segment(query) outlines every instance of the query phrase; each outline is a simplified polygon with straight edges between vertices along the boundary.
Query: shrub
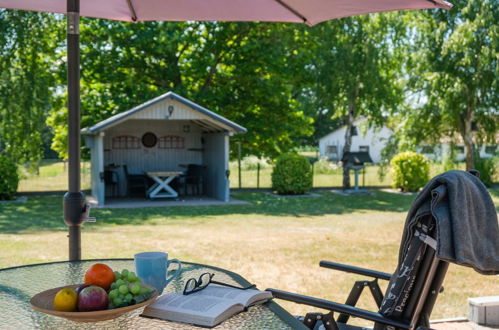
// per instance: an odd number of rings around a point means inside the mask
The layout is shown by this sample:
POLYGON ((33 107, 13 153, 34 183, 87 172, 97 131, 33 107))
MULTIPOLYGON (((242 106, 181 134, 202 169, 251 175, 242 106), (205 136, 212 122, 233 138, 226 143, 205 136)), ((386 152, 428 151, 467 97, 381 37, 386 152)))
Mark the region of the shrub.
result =
POLYGON ((9 200, 13 199, 18 187, 19 179, 17 164, 5 156, 0 155, 0 200, 9 200))
POLYGON ((279 194, 302 194, 310 190, 312 186, 312 175, 311 166, 306 157, 292 153, 284 154, 278 157, 271 176, 272 182, 272 188, 279 194))
POLYGON ((495 173, 497 169, 497 165, 498 157, 490 158, 482 158, 477 154, 474 161, 475 169, 480 172, 480 179, 487 187, 491 187, 494 182, 495 173))
POLYGON ((392 181, 392 186, 395 188, 399 188, 403 191, 409 191, 413 192, 424 186, 429 179, 429 161, 425 156, 412 152, 402 152, 393 157, 391 161, 392 181))

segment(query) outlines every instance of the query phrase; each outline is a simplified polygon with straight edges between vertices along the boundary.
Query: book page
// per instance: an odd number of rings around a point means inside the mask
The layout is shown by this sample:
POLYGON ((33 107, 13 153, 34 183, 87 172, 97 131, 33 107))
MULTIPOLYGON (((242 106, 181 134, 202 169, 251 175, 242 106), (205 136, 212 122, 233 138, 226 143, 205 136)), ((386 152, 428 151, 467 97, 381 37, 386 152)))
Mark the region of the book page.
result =
POLYGON ((191 295, 210 297, 215 297, 224 299, 232 302, 241 304, 245 307, 256 301, 264 300, 272 298, 272 296, 270 292, 255 290, 257 289, 250 289, 244 290, 221 286, 213 284, 210 284, 209 286, 202 290, 191 295))
POLYGON ((144 316, 156 317, 174 321, 189 323, 207 326, 213 326, 233 315, 244 310, 245 307, 254 302, 263 302, 272 297, 271 293, 252 289, 244 290, 215 285, 210 285, 202 290, 189 295, 171 293, 160 297, 153 303, 145 308, 143 312, 144 316))
POLYGON ((145 309, 155 309, 180 313, 185 314, 202 316, 207 318, 214 319, 236 303, 220 298, 211 296, 202 296, 194 294, 190 295, 172 294, 168 294, 160 298, 145 309))

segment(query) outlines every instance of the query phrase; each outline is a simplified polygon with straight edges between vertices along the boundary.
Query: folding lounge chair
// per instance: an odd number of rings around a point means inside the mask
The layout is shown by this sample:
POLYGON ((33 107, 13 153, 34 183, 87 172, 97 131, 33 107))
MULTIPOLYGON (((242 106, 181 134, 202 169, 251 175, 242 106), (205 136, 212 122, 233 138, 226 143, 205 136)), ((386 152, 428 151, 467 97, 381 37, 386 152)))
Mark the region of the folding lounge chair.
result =
MULTIPOLYGON (((439 258, 436 253, 437 243, 435 238, 437 233, 437 226, 435 217, 429 212, 417 218, 417 222, 412 223, 409 238, 404 237, 399 256, 399 264, 394 274, 390 274, 326 261, 321 261, 319 266, 323 267, 366 276, 372 280, 356 281, 344 305, 343 304, 274 289, 267 289, 277 298, 328 310, 330 313, 308 313, 302 322, 310 329, 316 329, 322 324, 326 330, 333 329, 366 329, 347 324, 350 317, 356 317, 374 322, 374 329, 409 329, 428 328, 430 315, 434 306, 438 294, 443 291, 442 285, 449 263, 439 258), (379 309, 378 313, 354 307, 365 287, 369 288, 379 309), (389 281, 385 296, 381 291, 377 280, 385 280, 389 281), (340 313, 338 317, 334 320, 334 312, 340 313)), ((497 217, 495 217, 495 225, 493 235, 497 236, 497 217)), ((495 209, 492 204, 491 212, 495 213, 495 209)), ((494 224, 493 218, 490 223, 494 224)))
POLYGON ((325 261, 320 262, 321 267, 329 268, 370 277, 373 280, 357 281, 354 285, 344 305, 320 299, 273 289, 267 289, 272 292, 274 297, 329 310, 329 314, 313 313, 307 314, 304 319, 304 324, 312 330, 318 321, 322 321, 325 329, 363 329, 346 324, 351 316, 373 321, 375 330, 389 327, 395 329, 415 329, 420 326, 429 327, 429 318, 438 294, 441 290, 443 281, 449 264, 436 258, 434 247, 435 241, 432 237, 435 228, 433 219, 427 217, 424 222, 418 225, 419 229, 412 239, 404 261, 395 274, 391 275, 386 273, 325 261), (373 312, 354 307, 365 287, 369 287, 380 310, 378 313, 373 312), (389 280, 390 282, 387 294, 383 296, 377 280, 389 280), (336 321, 333 317, 335 312, 340 313, 336 321))

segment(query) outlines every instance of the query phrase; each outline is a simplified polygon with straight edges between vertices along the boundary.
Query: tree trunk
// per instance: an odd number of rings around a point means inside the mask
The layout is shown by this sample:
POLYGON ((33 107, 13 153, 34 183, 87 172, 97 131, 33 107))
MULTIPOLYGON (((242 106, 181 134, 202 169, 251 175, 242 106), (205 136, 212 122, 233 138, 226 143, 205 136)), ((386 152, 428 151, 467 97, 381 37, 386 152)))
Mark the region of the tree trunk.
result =
MULTIPOLYGON (((348 109, 348 113, 346 126, 345 139, 345 143, 343 149, 343 155, 351 150, 352 140, 352 130, 355 117, 355 109, 354 98, 349 100, 348 109)), ((349 165, 347 162, 343 162, 343 189, 348 189, 351 187, 350 182, 350 178, 348 166, 349 165)))
POLYGON ((466 171, 474 169, 474 149, 472 129, 473 114, 473 110, 469 107, 468 107, 464 118, 463 129, 461 133, 465 145, 466 161, 466 171))

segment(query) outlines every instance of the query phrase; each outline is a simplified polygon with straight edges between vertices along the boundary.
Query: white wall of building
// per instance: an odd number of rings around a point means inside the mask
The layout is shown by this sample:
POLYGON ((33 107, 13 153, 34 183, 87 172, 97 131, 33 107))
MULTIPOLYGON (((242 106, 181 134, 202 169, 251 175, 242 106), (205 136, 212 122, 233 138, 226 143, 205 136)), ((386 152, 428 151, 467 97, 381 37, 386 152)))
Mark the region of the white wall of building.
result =
MULTIPOLYGON (((388 139, 393 133, 390 129, 384 126, 380 128, 367 127, 367 120, 357 120, 354 124, 357 129, 357 135, 352 137, 352 141, 351 152, 365 151, 366 146, 374 163, 379 163, 381 159, 381 151, 385 146, 388 139)), ((341 158, 345 141, 346 126, 344 126, 319 139, 319 150, 320 156, 335 161, 339 161, 341 158), (338 153, 335 155, 330 152, 336 149, 338 153)))
MULTIPOLYGON (((368 128, 368 123, 366 119, 359 119, 354 124, 357 128, 357 135, 352 137, 352 141, 351 152, 366 151, 361 149, 367 146, 369 149, 369 153, 375 164, 381 162, 381 150, 385 147, 388 140, 393 133, 390 129, 384 126, 381 128, 368 128)), ((321 158, 326 158, 332 161, 339 161, 341 158, 345 141, 346 125, 325 136, 319 140, 319 153, 321 158), (336 150, 336 154, 330 152, 336 150)), ((435 161, 441 161, 444 157, 450 153, 450 144, 442 144, 440 145, 426 146, 422 145, 416 149, 416 152, 423 154, 429 159, 435 161)), ((480 158, 490 158, 499 152, 499 147, 496 145, 482 145, 480 148, 480 158)), ((464 144, 456 144, 454 153, 456 161, 464 161, 466 157, 464 144)))
MULTIPOLYGON (((428 159, 436 161, 442 161, 445 157, 445 156, 450 154, 450 150, 451 146, 448 144, 443 144, 438 146, 430 147, 422 146, 417 148, 417 152, 425 155, 428 159)), ((480 158, 492 158, 494 155, 494 151, 497 155, 499 148, 495 145, 482 145, 479 149, 480 158)), ((455 151, 454 150, 455 157, 455 161, 461 162, 466 160, 466 151, 465 146, 461 144, 454 145, 455 151)))

